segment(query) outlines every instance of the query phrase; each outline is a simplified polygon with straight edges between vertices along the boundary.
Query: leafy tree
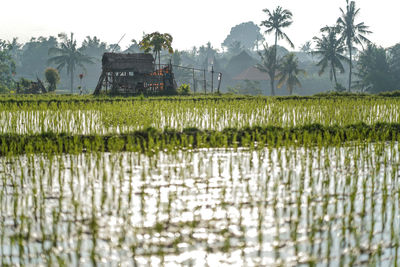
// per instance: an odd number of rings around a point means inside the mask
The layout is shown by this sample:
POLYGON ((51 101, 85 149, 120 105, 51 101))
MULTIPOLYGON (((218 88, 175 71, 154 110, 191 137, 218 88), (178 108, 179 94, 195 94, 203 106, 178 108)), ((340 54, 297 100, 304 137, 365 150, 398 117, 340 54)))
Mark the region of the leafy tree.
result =
POLYGON ((278 88, 281 88, 285 84, 291 96, 293 93, 293 91, 296 86, 301 87, 301 84, 298 76, 301 74, 305 75, 306 74, 305 70, 299 68, 298 61, 294 53, 290 53, 283 57, 283 58, 280 65, 279 64, 277 79, 278 77, 278 88))
POLYGON ((400 43, 399 43, 388 49, 388 55, 389 65, 394 78, 394 81, 396 89, 400 89, 400 43))
POLYGON ((337 70, 341 73, 345 71, 343 66, 342 61, 348 62, 348 59, 344 55, 346 47, 340 38, 338 38, 338 27, 325 27, 323 31, 327 31, 327 35, 322 35, 322 38, 314 37, 313 39, 316 44, 316 49, 311 53, 321 58, 317 64, 320 68, 318 75, 322 75, 328 66, 329 70, 329 74, 330 80, 334 79, 335 84, 338 84, 337 77, 337 70))
POLYGON ((275 94, 274 82, 275 74, 275 67, 277 60, 280 61, 276 57, 276 49, 274 46, 270 47, 269 48, 267 44, 264 45, 264 49, 263 53, 259 52, 258 53, 261 58, 261 63, 256 65, 256 68, 262 72, 263 72, 267 73, 270 80, 271 90, 271 95, 274 96, 275 94))
POLYGON ((156 54, 156 61, 158 57, 159 67, 160 68, 161 66, 161 58, 160 54, 162 50, 166 50, 170 53, 172 54, 173 52, 172 43, 173 39, 171 35, 167 33, 162 34, 158 32, 154 32, 150 34, 145 34, 143 38, 140 42, 139 44, 142 50, 143 50, 147 53, 151 51, 156 54))
POLYGON ((121 51, 121 46, 118 44, 110 44, 109 46, 108 44, 107 50, 114 53, 120 53, 121 51))
POLYGON ((49 55, 53 56, 48 61, 49 63, 53 63, 57 65, 57 68, 60 72, 65 66, 67 69, 67 74, 70 75, 70 89, 72 94, 73 92, 74 73, 77 66, 79 66, 83 69, 85 69, 84 64, 93 64, 92 58, 91 58, 83 53, 82 48, 78 49, 76 41, 73 37, 73 33, 71 33, 70 39, 64 34, 58 34, 62 41, 59 47, 54 47, 49 49, 49 55))
POLYGON ((53 68, 47 68, 45 71, 45 78, 49 86, 48 90, 51 91, 55 91, 58 83, 59 83, 60 79, 59 73, 57 69, 53 68))
POLYGON ((0 40, 0 90, 2 93, 6 92, 8 87, 12 86, 13 82, 13 76, 15 73, 15 63, 13 59, 12 60, 11 51, 12 47, 11 44, 6 42, 2 40, 0 40))
POLYGON ((255 46, 257 46, 258 42, 262 41, 264 36, 260 33, 260 29, 258 25, 254 24, 254 22, 248 21, 250 22, 245 22, 237 25, 231 28, 230 34, 227 36, 221 46, 227 47, 229 49, 235 42, 239 42, 244 48, 249 50, 253 50, 255 46))
POLYGON ((233 41, 235 42, 230 43, 228 47, 228 52, 233 55, 237 55, 246 48, 240 43, 242 42, 237 41, 233 41))
MULTIPOLYGON (((292 14, 289 10, 283 9, 279 5, 276 9, 271 12, 268 8, 263 10, 267 15, 267 20, 262 21, 261 26, 266 27, 265 33, 269 34, 270 33, 274 33, 275 41, 273 48, 274 48, 274 59, 271 71, 271 87, 274 88, 274 82, 275 74, 277 66, 277 43, 279 39, 283 39, 287 41, 292 48, 294 48, 294 45, 287 35, 283 32, 283 28, 287 28, 293 23, 292 18, 292 14)), ((274 89, 272 89, 273 96, 275 94, 274 89)))
POLYGON ((138 42, 134 39, 132 39, 132 43, 125 52, 130 53, 139 53, 140 51, 140 46, 138 42))
POLYGON ((394 76, 390 67, 389 59, 387 51, 383 48, 372 44, 369 44, 365 50, 360 54, 358 62, 358 71, 356 74, 360 80, 356 83, 359 87, 372 93, 376 93, 387 90, 391 90, 395 89, 394 76))
POLYGON ((29 42, 26 43, 22 46, 20 58, 17 63, 16 71, 19 77, 26 77, 30 79, 36 79, 36 77, 41 75, 43 71, 49 66, 48 59, 48 53, 49 49, 53 47, 57 47, 58 42, 56 37, 51 36, 49 37, 31 38, 29 42))
POLYGON ((363 43, 367 43, 371 42, 364 36, 372 32, 368 30, 369 27, 364 24, 364 22, 357 23, 355 21, 359 14, 360 9, 357 9, 354 1, 349 2, 349 0, 345 0, 347 4, 345 12, 342 8, 340 8, 341 14, 337 21, 338 28, 342 36, 342 39, 345 41, 349 55, 349 80, 348 89, 350 92, 351 88, 352 79, 353 57, 352 59, 353 53, 354 45, 362 45, 363 43))
POLYGON ((94 37, 88 36, 87 35, 82 44, 81 50, 85 52, 85 54, 93 58, 100 59, 103 53, 106 52, 107 48, 107 44, 95 36, 94 37))
POLYGON ((82 44, 81 51, 88 56, 92 58, 92 61, 96 64, 93 64, 86 66, 85 77, 85 85, 87 85, 91 88, 95 88, 97 84, 99 77, 99 73, 101 73, 102 63, 101 65, 101 60, 104 52, 108 51, 107 48, 107 44, 96 37, 87 36, 84 40, 82 44))
POLYGON ((213 47, 210 41, 206 43, 208 44, 200 46, 197 52, 198 64, 205 68, 208 68, 209 60, 213 60, 218 51, 215 49, 213 47))
POLYGON ((299 48, 301 52, 305 53, 309 53, 313 50, 311 48, 312 44, 311 41, 309 41, 305 42, 303 45, 302 44, 299 48))

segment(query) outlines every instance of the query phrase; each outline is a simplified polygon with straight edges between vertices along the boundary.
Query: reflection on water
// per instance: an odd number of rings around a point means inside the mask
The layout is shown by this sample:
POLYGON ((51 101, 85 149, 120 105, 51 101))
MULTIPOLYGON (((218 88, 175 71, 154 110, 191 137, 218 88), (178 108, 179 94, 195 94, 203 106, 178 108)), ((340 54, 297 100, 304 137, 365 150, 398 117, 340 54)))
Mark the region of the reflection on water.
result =
POLYGON ((136 153, 107 153, 53 156, 39 155, 0 159, 0 252, 2 264, 41 265, 122 265, 208 266, 313 265, 351 265, 381 262, 383 266, 392 266, 398 259, 400 228, 399 196, 400 189, 398 173, 399 149, 397 142, 324 148, 267 148, 259 150, 208 149, 147 156, 136 153))

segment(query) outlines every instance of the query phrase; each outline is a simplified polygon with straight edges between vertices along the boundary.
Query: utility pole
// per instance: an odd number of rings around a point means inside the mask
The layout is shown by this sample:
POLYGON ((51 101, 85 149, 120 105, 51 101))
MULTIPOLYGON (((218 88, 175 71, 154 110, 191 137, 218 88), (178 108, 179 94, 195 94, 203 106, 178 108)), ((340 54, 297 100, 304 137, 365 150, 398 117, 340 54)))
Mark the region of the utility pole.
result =
POLYGON ((211 67, 211 75, 212 73, 211 77, 212 75, 211 82, 211 93, 213 93, 214 88, 213 87, 213 83, 214 71, 213 64, 211 67))
POLYGON ((203 69, 203 86, 205 94, 206 94, 206 71, 207 70, 203 69))
POLYGON ((193 83, 194 93, 196 93, 196 88, 195 75, 195 71, 193 67, 193 83))

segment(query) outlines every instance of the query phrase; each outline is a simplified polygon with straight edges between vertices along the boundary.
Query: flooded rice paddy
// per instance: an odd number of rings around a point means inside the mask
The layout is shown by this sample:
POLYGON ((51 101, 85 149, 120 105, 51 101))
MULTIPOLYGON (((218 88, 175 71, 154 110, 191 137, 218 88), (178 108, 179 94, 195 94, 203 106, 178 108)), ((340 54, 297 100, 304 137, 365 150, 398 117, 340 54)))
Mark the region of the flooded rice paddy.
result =
POLYGON ((79 134, 115 134, 126 133, 150 127, 161 129, 169 128, 180 130, 190 127, 220 131, 227 128, 239 128, 272 125, 278 127, 292 127, 318 123, 324 125, 337 125, 342 126, 363 122, 367 124, 373 124, 379 122, 400 123, 400 102, 396 99, 348 99, 344 101, 319 99, 315 100, 287 100, 283 102, 272 100, 254 100, 228 101, 205 101, 201 102, 185 101, 180 102, 174 101, 143 101, 88 104, 43 105, 35 104, 20 106, 13 104, 6 106, 0 106, 0 134, 36 134, 52 132, 56 133, 79 134))
POLYGON ((115 266, 291 266, 345 266, 368 265, 393 266, 399 263, 400 211, 399 142, 382 143, 356 143, 333 147, 267 147, 260 149, 212 149, 186 150, 148 155, 137 153, 92 153, 52 155, 25 155, 0 158, 0 265, 115 266))

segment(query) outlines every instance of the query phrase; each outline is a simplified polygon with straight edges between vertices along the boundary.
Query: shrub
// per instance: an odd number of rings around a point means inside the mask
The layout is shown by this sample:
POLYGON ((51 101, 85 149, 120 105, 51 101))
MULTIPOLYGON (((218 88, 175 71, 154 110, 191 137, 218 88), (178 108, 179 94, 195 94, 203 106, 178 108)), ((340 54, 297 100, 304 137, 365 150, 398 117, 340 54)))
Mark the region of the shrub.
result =
POLYGON ((48 90, 51 91, 55 91, 58 83, 59 83, 60 79, 59 73, 57 69, 51 68, 47 68, 45 71, 45 78, 47 82, 49 85, 48 90))
POLYGON ((189 94, 191 90, 190 89, 190 85, 188 84, 182 84, 178 89, 178 93, 183 95, 187 95, 189 94))

